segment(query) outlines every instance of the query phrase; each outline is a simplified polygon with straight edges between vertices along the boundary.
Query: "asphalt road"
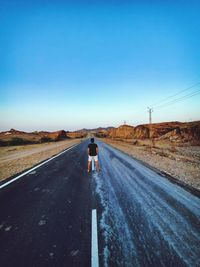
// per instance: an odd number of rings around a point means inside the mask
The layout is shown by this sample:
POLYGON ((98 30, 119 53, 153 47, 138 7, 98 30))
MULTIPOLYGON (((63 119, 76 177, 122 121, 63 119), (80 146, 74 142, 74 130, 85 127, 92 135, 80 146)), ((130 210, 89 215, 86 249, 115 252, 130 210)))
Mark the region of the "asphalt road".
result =
POLYGON ((97 213, 98 243, 99 266, 200 266, 200 199, 152 170, 147 168, 123 153, 99 141, 101 173, 94 172, 87 173, 86 141, 36 169, 10 184, 0 190, 0 266, 4 267, 11 266, 57 266, 62 267, 91 266, 91 256, 92 224, 91 220, 92 210, 96 209, 97 213))

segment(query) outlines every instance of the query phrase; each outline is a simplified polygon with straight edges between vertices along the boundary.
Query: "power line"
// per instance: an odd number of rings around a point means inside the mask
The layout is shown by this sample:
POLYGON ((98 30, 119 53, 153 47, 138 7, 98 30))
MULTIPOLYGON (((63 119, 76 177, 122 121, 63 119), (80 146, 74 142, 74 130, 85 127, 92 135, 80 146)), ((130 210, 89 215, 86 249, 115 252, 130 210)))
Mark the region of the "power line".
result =
MULTIPOLYGON (((198 82, 180 91, 175 94, 165 98, 161 100, 156 102, 152 105, 151 104, 151 108, 148 108, 149 116, 149 120, 151 120, 151 113, 153 112, 153 108, 156 109, 157 109, 174 104, 178 102, 184 101, 184 100, 192 97, 199 94, 200 92, 200 90, 199 89, 183 96, 173 99, 167 102, 167 100, 179 95, 180 94, 189 90, 199 85, 200 85, 200 82, 198 82), (156 104, 160 104, 158 105, 156 107, 156 104), (166 103, 165 103, 162 102, 166 102, 166 103), (163 104, 162 104, 160 103, 164 103, 163 104)), ((141 116, 141 113, 138 109, 135 114, 136 116, 139 112, 141 116)), ((144 112, 142 112, 142 114, 144 114, 144 112)), ((137 124, 139 123, 138 121, 137 124)), ((142 111, 142 109, 140 110, 142 111)))
POLYGON ((200 82, 196 83, 192 85, 191 86, 184 89, 180 91, 175 94, 165 98, 159 101, 158 101, 151 105, 152 106, 154 106, 161 103, 166 101, 167 100, 176 96, 186 91, 188 91, 188 90, 193 88, 199 85, 200 85, 200 82))
POLYGON ((162 107, 168 106, 174 104, 178 102, 180 102, 184 100, 192 97, 200 93, 200 90, 196 90, 198 91, 195 91, 191 93, 184 96, 180 97, 168 102, 161 105, 159 105, 155 107, 154 108, 158 109, 162 107))

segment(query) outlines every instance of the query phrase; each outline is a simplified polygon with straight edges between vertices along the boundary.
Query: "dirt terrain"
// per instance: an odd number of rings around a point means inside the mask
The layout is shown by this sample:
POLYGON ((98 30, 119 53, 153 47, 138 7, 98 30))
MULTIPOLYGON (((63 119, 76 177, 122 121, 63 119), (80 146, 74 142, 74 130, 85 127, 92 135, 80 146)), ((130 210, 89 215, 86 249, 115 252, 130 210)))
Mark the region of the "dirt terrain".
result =
POLYGON ((73 140, 68 140, 52 143, 37 144, 31 145, 16 146, 4 147, 0 147, 0 180, 2 180, 21 172, 37 164, 42 161, 51 157, 57 154, 67 148, 75 144, 80 143, 82 139, 75 139, 73 140))
POLYGON ((127 140, 121 141, 113 140, 106 138, 108 139, 103 139, 103 141, 119 149, 124 152, 148 165, 153 167, 177 179, 181 182, 190 186, 196 189, 200 190, 200 146, 191 146, 187 145, 177 146, 169 142, 160 141, 156 141, 154 149, 152 146, 152 142, 149 140, 141 140, 136 142, 136 145, 134 145, 132 140, 127 140))

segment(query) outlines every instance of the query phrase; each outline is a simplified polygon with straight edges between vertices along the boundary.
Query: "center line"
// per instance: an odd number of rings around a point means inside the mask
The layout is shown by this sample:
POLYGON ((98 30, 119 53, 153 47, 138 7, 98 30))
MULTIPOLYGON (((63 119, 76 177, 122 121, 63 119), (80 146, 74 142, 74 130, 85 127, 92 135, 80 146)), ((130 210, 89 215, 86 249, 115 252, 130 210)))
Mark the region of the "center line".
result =
POLYGON ((92 212, 92 233, 91 250, 91 266, 94 267, 99 267, 99 263, 98 250, 98 242, 97 225, 97 213, 96 209, 93 209, 92 212))

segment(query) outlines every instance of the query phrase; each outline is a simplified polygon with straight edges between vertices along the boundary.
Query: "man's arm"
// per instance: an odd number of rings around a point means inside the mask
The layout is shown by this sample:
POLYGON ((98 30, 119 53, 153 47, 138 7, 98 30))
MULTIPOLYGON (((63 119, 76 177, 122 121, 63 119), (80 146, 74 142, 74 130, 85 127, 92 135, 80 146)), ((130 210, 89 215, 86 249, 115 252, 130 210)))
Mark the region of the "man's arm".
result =
POLYGON ((88 149, 88 156, 89 154, 89 147, 88 149))
POLYGON ((98 145, 96 148, 96 153, 98 156, 98 145))

